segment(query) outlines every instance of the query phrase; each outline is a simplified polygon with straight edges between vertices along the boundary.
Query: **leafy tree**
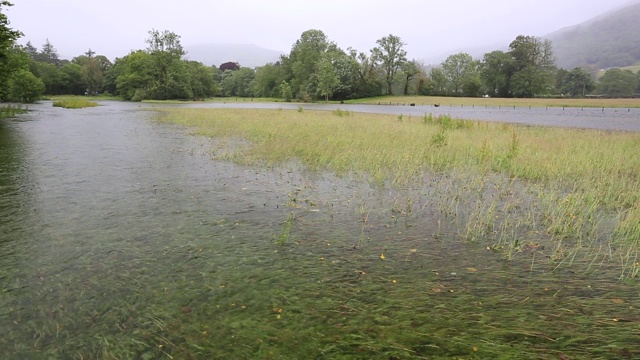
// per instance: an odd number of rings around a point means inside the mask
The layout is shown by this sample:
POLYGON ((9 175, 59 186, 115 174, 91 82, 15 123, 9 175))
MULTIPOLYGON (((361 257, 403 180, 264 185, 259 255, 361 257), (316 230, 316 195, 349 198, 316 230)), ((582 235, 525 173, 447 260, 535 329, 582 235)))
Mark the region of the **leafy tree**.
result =
POLYGON ((135 100, 139 101, 151 98, 148 93, 153 84, 153 60, 150 54, 142 50, 138 50, 129 54, 121 59, 117 59, 107 78, 111 77, 115 77, 116 91, 112 94, 120 95, 126 100, 135 100))
POLYGON ((215 79, 213 69, 202 64, 202 63, 195 61, 188 61, 187 64, 189 70, 191 91, 195 100, 204 100, 205 98, 214 96, 219 94, 220 90, 215 79))
POLYGON ((636 75, 631 70, 622 70, 618 68, 612 68, 614 69, 607 70, 601 79, 597 87, 597 92, 600 94, 612 96, 619 96, 621 97, 634 95, 638 85, 638 80, 636 75))
POLYGON ((47 38, 45 44, 43 44, 42 49, 36 56, 35 60, 37 61, 55 65, 57 66, 61 65, 61 61, 58 54, 57 50, 47 38))
POLYGON ((318 80, 318 88, 320 95, 324 97, 327 102, 330 96, 332 96, 335 89, 340 83, 332 63, 328 56, 324 56, 317 64, 315 73, 318 80))
POLYGON ((253 81, 255 77, 255 71, 250 68, 240 68, 240 70, 235 71, 227 70, 222 73, 221 87, 223 96, 252 97, 254 84, 253 81))
POLYGON ((287 82, 283 80, 280 86, 280 97, 286 101, 286 102, 290 102, 292 99, 292 91, 291 87, 287 82))
POLYGON ((253 93, 259 97, 280 97, 280 91, 279 87, 286 77, 285 71, 283 67, 279 62, 274 64, 267 64, 257 69, 255 75, 253 93))
POLYGON ((39 99, 45 90, 45 86, 42 80, 38 78, 29 71, 24 69, 22 69, 15 73, 13 73, 9 82, 9 99, 12 101, 24 103, 32 103, 39 99))
POLYGON ((357 52, 356 50, 349 48, 349 55, 355 64, 356 73, 358 79, 353 89, 354 97, 369 97, 381 95, 381 87, 378 78, 376 63, 374 58, 363 52, 357 52))
POLYGON ((531 97, 546 93, 553 86, 554 78, 555 61, 553 55, 551 42, 536 37, 519 35, 509 46, 514 68, 513 74, 510 80, 511 92, 518 97, 531 97))
POLYGON ((483 61, 480 66, 480 73, 481 79, 488 90, 487 92, 492 96, 507 97, 510 95, 510 86, 509 82, 514 68, 513 59, 510 54, 502 51, 494 51, 484 55, 483 61))
POLYGON ((59 68, 52 64, 43 62, 35 61, 32 67, 32 71, 36 76, 42 80, 45 85, 45 94, 53 95, 64 94, 64 87, 62 84, 62 74, 59 68))
POLYGON ((9 88, 8 83, 12 73, 18 70, 11 66, 10 61, 11 54, 15 41, 23 35, 20 31, 14 30, 9 27, 10 23, 7 16, 3 12, 3 7, 9 7, 14 5, 7 0, 2 0, 0 3, 0 99, 4 99, 7 95, 8 89, 9 88))
POLYGON ((409 95, 409 87, 410 83, 415 77, 421 73, 421 69, 416 60, 411 60, 413 61, 408 61, 403 64, 401 69, 404 77, 404 89, 403 93, 405 96, 409 95))
POLYGON ((290 79, 290 84, 293 94, 299 96, 303 92, 307 92, 315 89, 309 89, 309 85, 316 70, 316 65, 322 58, 329 47, 329 42, 325 34, 321 30, 306 30, 293 46, 289 56, 283 56, 281 60, 286 69, 288 74, 287 78, 290 79))
POLYGON ((165 30, 161 32, 157 30, 153 29, 149 32, 149 38, 145 39, 148 46, 147 51, 151 56, 152 61, 151 76, 153 80, 145 91, 146 95, 153 99, 161 100, 172 99, 190 99, 193 95, 190 89, 188 71, 186 65, 181 59, 186 53, 183 48, 180 41, 180 36, 172 32, 165 30))
POLYGON ((592 92, 595 88, 595 83, 592 79, 591 75, 584 69, 577 67, 570 71, 563 69, 559 69, 556 74, 556 86, 558 91, 562 94, 570 96, 584 96, 587 94, 592 92))
POLYGON ((466 53, 460 53, 449 56, 442 64, 442 69, 447 79, 450 91, 453 95, 462 95, 463 91, 463 86, 468 79, 474 75, 471 73, 475 71, 475 65, 472 56, 466 53))
POLYGON ((95 56, 95 53, 90 48, 85 54, 74 58, 71 62, 75 64, 79 65, 83 68, 84 80, 87 85, 87 91, 91 94, 102 91, 104 80, 104 64, 101 64, 95 56))
POLYGON ((82 95, 87 91, 87 84, 85 80, 85 76, 83 68, 79 65, 71 63, 65 65, 60 68, 61 76, 62 94, 82 95))
POLYGON ((442 95, 446 94, 447 90, 447 86, 448 80, 446 74, 442 68, 432 68, 430 74, 431 79, 433 84, 434 95, 442 95))
POLYGON ((392 86, 397 72, 407 60, 406 56, 407 52, 403 48, 406 44, 402 41, 400 37, 391 34, 375 41, 379 45, 371 50, 374 63, 380 64, 384 73, 388 94, 392 95, 392 86))

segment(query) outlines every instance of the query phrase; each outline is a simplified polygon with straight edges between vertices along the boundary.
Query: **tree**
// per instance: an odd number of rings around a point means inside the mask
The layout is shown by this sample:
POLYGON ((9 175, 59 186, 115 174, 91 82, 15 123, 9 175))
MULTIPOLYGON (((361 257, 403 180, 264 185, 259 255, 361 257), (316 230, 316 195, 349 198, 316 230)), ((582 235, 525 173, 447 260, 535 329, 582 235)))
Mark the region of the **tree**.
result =
POLYGON ((448 82, 446 74, 442 68, 432 68, 430 74, 431 79, 433 84, 434 95, 445 95, 447 90, 447 84, 448 82))
POLYGON ((57 66, 61 65, 61 61, 58 54, 57 50, 47 38, 45 44, 43 44, 42 49, 37 55, 35 60, 37 61, 55 65, 57 66))
POLYGON ((510 80, 511 92, 518 97, 531 97, 546 93, 553 87, 554 77, 555 61, 552 50, 552 43, 548 40, 543 40, 537 37, 519 35, 509 46, 514 68, 513 74, 510 80))
POLYGON ((172 32, 166 30, 160 31, 153 29, 149 32, 149 37, 145 41, 148 45, 147 52, 151 55, 152 65, 150 74, 153 80, 151 84, 145 91, 147 96, 152 99, 162 100, 171 99, 190 99, 193 95, 190 90, 189 75, 186 65, 182 60, 182 56, 186 54, 180 42, 180 36, 172 32))
POLYGON ((373 62, 377 64, 380 64, 383 70, 387 87, 387 93, 392 96, 392 85, 397 72, 406 61, 406 52, 403 48, 406 44, 402 41, 400 37, 391 34, 375 41, 379 45, 371 50, 373 62))
POLYGON ((279 63, 272 64, 270 63, 257 69, 255 75, 253 93, 258 97, 280 97, 280 92, 279 87, 286 76, 283 66, 279 63))
POLYGON ((556 74, 556 86, 558 91, 562 94, 574 97, 579 96, 584 96, 588 93, 591 93, 595 88, 595 84, 590 74, 582 68, 577 67, 570 71, 563 69, 559 69, 556 74))
POLYGON ((292 92, 291 87, 287 82, 283 80, 279 87, 280 87, 280 97, 286 101, 286 102, 290 102, 292 99, 292 92))
POLYGON ((318 88, 320 95, 324 97, 326 102, 328 102, 330 96, 332 96, 335 89, 340 83, 339 79, 329 58, 325 55, 317 64, 315 73, 318 80, 318 88))
POLYGON ((9 82, 9 100, 12 101, 24 103, 32 103, 39 99, 45 90, 45 86, 42 80, 38 78, 29 71, 24 69, 21 70, 13 74, 9 82))
POLYGON ((79 65, 71 63, 65 65, 60 68, 61 75, 62 94, 82 95, 87 91, 87 85, 83 68, 79 65))
POLYGON ((447 79, 449 87, 451 93, 458 96, 463 94, 463 86, 468 79, 473 75, 472 73, 475 69, 474 62, 472 56, 466 53, 460 53, 449 56, 442 64, 442 69, 447 79))
POLYGON ((18 70, 11 66, 10 57, 15 41, 23 35, 20 31, 14 30, 9 27, 10 23, 7 16, 3 12, 3 7, 9 7, 14 5, 7 0, 2 0, 0 3, 0 99, 6 98, 9 86, 8 83, 12 73, 18 70))
POLYGON ((289 56, 283 56, 281 60, 287 72, 287 78, 291 87, 293 94, 301 98, 302 93, 315 93, 315 89, 311 89, 309 86, 316 69, 316 65, 322 58, 328 49, 330 44, 325 34, 321 30, 306 30, 293 46, 289 56))
POLYGON ((404 88, 403 95, 409 95, 409 87, 411 80, 415 78, 417 75, 421 73, 421 69, 416 60, 405 62, 402 66, 402 71, 404 78, 404 88))
POLYGON ((635 74, 629 70, 622 70, 618 68, 612 68, 614 69, 607 70, 601 79, 597 87, 597 93, 605 95, 619 97, 633 96, 638 86, 638 80, 635 74))
POLYGON ((484 55, 483 61, 480 66, 480 73, 481 79, 488 90, 487 92, 492 96, 507 97, 510 95, 510 79, 514 68, 513 59, 510 54, 502 51, 494 51, 484 55))

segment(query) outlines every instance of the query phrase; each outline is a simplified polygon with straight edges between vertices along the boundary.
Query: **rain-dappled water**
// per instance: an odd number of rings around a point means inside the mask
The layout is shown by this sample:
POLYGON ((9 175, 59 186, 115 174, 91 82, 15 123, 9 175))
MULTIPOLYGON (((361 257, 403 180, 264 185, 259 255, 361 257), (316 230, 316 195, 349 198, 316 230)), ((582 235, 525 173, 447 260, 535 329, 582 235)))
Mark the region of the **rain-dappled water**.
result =
POLYGON ((454 222, 449 221, 436 210, 438 179, 425 177, 425 185, 405 190, 372 186, 355 176, 310 173, 291 163, 276 168, 244 167, 210 159, 211 140, 188 136, 179 127, 153 122, 152 106, 108 101, 96 108, 73 110, 54 108, 47 102, 31 107, 28 114, 0 121, 0 332, 0 359, 325 359, 498 358, 585 358, 635 358, 640 337, 640 293, 636 282, 618 282, 610 272, 584 273, 552 266, 535 266, 545 255, 535 247, 506 261, 482 244, 461 241, 454 222))

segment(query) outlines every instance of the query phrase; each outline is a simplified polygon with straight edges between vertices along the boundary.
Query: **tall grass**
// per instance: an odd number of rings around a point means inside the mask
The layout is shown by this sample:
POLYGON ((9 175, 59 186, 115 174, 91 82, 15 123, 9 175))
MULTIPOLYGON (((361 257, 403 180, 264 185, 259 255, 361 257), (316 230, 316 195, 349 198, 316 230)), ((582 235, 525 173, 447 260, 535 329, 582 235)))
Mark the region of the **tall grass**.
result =
POLYGON ((458 179, 445 189, 435 185, 447 198, 440 207, 445 212, 466 220, 462 232, 468 240, 492 239, 506 248, 515 249, 522 246, 521 237, 534 231, 544 233, 560 251, 568 243, 574 248, 591 247, 604 241, 619 244, 616 248, 627 250, 622 260, 626 270, 634 264, 640 248, 640 152, 640 135, 634 133, 527 126, 453 119, 449 116, 426 115, 421 118, 405 117, 400 123, 395 116, 351 113, 345 117, 343 113, 305 112, 266 110, 213 109, 169 109, 164 113, 163 120, 194 127, 197 134, 226 140, 243 139, 249 143, 223 152, 227 158, 240 163, 274 165, 295 160, 312 170, 331 171, 339 174, 354 173, 381 185, 389 183, 401 186, 423 182, 426 174, 440 174, 458 179), (496 180, 494 174, 510 181, 496 180))
POLYGON ((18 114, 26 113, 28 110, 24 108, 20 105, 13 105, 9 104, 9 105, 0 106, 0 119, 5 118, 12 117, 18 114))
POLYGON ((77 109, 81 108, 94 107, 98 106, 98 103, 87 99, 81 98, 61 98, 63 99, 53 100, 53 107, 61 107, 67 109, 77 109))

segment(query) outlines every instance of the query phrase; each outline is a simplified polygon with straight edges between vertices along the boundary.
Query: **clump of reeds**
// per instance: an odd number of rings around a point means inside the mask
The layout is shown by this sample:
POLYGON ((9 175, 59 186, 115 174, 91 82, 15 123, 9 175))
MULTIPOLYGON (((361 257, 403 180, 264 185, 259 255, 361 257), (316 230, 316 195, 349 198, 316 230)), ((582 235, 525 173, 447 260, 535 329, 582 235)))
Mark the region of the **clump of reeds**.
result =
POLYGON ((66 99, 61 99, 53 101, 53 107, 61 107, 67 109, 77 109, 90 107, 94 107, 98 106, 98 103, 86 99, 80 98, 70 98, 66 99))

